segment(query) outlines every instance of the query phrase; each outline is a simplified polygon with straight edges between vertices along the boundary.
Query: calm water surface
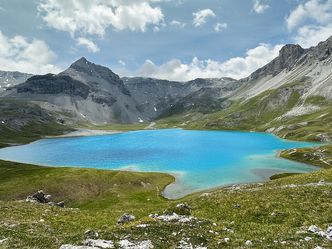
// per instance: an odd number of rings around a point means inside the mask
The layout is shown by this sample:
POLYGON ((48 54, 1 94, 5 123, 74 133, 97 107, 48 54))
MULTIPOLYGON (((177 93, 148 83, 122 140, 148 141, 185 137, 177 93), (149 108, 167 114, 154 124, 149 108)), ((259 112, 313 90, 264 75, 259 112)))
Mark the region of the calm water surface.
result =
POLYGON ((178 129, 170 129, 166 130, 138 131, 109 135, 86 137, 47 139, 40 140, 27 145, 5 148, 0 150, 0 159, 50 166, 71 166, 104 169, 120 169, 140 171, 166 172, 175 174, 177 179, 175 183, 168 186, 163 193, 169 198, 177 198, 196 191, 230 184, 262 181, 267 179, 275 173, 288 172, 310 172, 316 169, 311 166, 291 161, 280 159, 275 156, 277 151, 283 149, 312 146, 318 144, 283 140, 271 134, 242 132, 210 131, 190 131, 178 129))

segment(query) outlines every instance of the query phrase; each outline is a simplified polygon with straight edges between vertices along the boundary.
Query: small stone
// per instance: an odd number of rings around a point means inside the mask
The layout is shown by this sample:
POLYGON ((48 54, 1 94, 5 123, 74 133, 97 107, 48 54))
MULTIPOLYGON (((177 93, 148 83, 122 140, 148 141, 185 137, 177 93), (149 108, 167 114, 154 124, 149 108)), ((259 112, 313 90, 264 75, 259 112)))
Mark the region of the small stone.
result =
POLYGON ((138 242, 133 243, 128 240, 122 240, 117 244, 119 244, 119 248, 124 249, 136 249, 134 248, 141 249, 150 249, 154 248, 154 247, 151 241, 149 240, 138 242))
POLYGON ((230 241, 230 238, 224 238, 224 242, 227 243, 230 241))
POLYGON ((253 245, 252 241, 248 240, 245 242, 246 247, 247 246, 249 246, 253 245))
POLYGON ((145 228, 149 226, 148 224, 139 224, 135 227, 140 228, 145 228))
POLYGON ((324 249, 324 248, 320 246, 317 246, 313 249, 324 249))
POLYGON ((25 201, 27 202, 34 203, 38 203, 38 201, 34 198, 32 196, 28 196, 25 201))
POLYGON ((126 223, 133 221, 134 219, 135 221, 135 216, 134 216, 130 214, 126 214, 122 215, 118 220, 118 223, 123 223, 121 224, 126 223))
POLYGON ((187 204, 183 203, 179 203, 181 204, 176 205, 177 208, 186 210, 190 211, 191 209, 191 207, 187 204))
POLYGON ((0 241, 0 245, 5 243, 8 239, 9 238, 4 238, 6 239, 1 239, 0 241))
POLYGON ((304 239, 305 241, 309 241, 313 239, 310 237, 305 237, 304 239))
POLYGON ((88 239, 93 239, 95 240, 99 238, 99 236, 98 232, 91 230, 86 230, 84 234, 85 238, 88 239))
POLYGON ((52 197, 51 195, 45 195, 45 198, 47 203, 50 202, 50 201, 52 197))
POLYGON ((320 180, 318 184, 320 185, 324 185, 326 183, 324 179, 323 179, 321 180, 320 180))
POLYGON ((63 208, 65 207, 65 202, 63 201, 56 203, 56 206, 63 208))
POLYGON ((188 204, 184 203, 181 203, 176 205, 176 209, 170 210, 166 210, 165 213, 170 213, 172 211, 182 215, 190 215, 192 210, 192 209, 188 204))
POLYGON ((70 245, 66 244, 68 245, 63 245, 59 248, 62 249, 96 249, 95 247, 85 246, 78 246, 70 245))
POLYGON ((308 229, 308 231, 313 233, 317 234, 321 231, 317 226, 313 225, 311 225, 308 229))
POLYGON ((327 229, 326 234, 326 238, 331 241, 332 241, 332 226, 329 226, 327 229))
POLYGON ((90 246, 94 248, 100 248, 105 249, 114 248, 114 243, 112 241, 102 240, 98 239, 100 240, 87 239, 89 240, 86 240, 84 244, 87 246, 90 246))

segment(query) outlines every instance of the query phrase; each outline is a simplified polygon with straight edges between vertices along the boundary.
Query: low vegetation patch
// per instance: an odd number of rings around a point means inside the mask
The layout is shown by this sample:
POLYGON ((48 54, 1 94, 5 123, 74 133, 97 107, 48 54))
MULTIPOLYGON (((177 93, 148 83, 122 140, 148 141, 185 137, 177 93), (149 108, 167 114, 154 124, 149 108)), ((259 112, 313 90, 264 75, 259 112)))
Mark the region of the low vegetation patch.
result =
POLYGON ((176 201, 169 201, 160 196, 160 191, 168 184, 173 181, 173 177, 165 174, 106 171, 90 169, 55 168, 41 167, 1 161, 0 166, 0 242, 0 248, 59 248, 64 244, 79 245, 98 243, 102 240, 111 241, 115 248, 131 248, 123 245, 152 245, 156 248, 236 248, 252 246, 254 248, 313 248, 320 246, 327 248, 331 247, 332 243, 327 237, 323 237, 309 231, 309 227, 313 225, 326 230, 332 223, 331 215, 332 209, 331 199, 332 193, 332 170, 325 170, 303 175, 296 175, 260 184, 237 185, 209 192, 197 193, 176 201), (65 208, 36 203, 22 201, 29 195, 41 189, 51 194, 54 200, 65 200, 65 208), (133 218, 125 222, 117 223, 124 213, 133 218))
POLYGON ((305 148, 295 149, 285 150, 280 153, 280 156, 284 158, 314 165, 323 168, 332 168, 332 147, 330 144, 329 146, 325 146, 312 148, 305 148))

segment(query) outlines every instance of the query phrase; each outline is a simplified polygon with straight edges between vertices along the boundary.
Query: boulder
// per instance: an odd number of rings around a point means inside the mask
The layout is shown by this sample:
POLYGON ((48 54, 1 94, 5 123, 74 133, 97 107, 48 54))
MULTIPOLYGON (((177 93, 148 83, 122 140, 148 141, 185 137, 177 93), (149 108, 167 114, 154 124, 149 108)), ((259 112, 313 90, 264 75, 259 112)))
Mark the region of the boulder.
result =
POLYGON ((44 190, 39 190, 39 191, 32 195, 32 198, 36 199, 39 203, 46 203, 48 202, 46 198, 45 199, 45 195, 43 191, 44 190))
POLYGON ((51 200, 52 196, 50 195, 44 195, 46 194, 42 191, 44 190, 39 190, 39 191, 30 196, 29 195, 26 199, 26 202, 37 203, 47 204, 51 206, 55 206, 64 208, 65 206, 65 205, 64 201, 58 202, 59 203, 53 202, 51 200))

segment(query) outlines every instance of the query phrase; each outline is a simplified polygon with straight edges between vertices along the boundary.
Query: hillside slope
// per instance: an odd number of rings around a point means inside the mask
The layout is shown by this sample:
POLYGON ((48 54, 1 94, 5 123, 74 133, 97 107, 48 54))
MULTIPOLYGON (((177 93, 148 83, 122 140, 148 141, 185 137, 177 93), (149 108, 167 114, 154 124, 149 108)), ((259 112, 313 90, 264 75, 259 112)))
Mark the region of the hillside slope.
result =
POLYGON ((151 247, 119 247, 123 243, 132 243, 136 245, 147 243, 157 249, 172 248, 217 248, 245 248, 250 244, 252 248, 301 248, 310 249, 318 247, 331 248, 331 242, 327 235, 321 236, 307 230, 313 225, 325 232, 331 224, 331 215, 332 171, 328 170, 302 175, 294 176, 262 184, 232 186, 203 193, 198 193, 176 201, 168 201, 159 196, 159 191, 174 178, 164 174, 103 171, 88 169, 48 168, 0 161, 0 179, 3 183, 0 187, 0 248, 41 248, 58 249, 63 244, 83 245, 87 237, 94 238, 97 231, 99 239, 110 241, 119 248, 153 248, 151 247), (20 200, 40 189, 51 194, 54 201, 65 200, 66 208, 52 207, 46 204, 28 203, 20 200), (123 224, 117 224, 118 218, 125 213, 133 214, 137 219, 123 224))
POLYGON ((224 101, 227 105, 222 108, 205 113, 194 111, 184 112, 180 115, 171 116, 159 121, 159 127, 177 126, 185 128, 208 129, 234 129, 272 132, 284 138, 319 141, 332 141, 332 70, 332 37, 310 49, 303 49, 297 45, 287 45, 281 49, 279 56, 267 65, 256 71, 247 78, 240 80, 240 87, 236 90, 224 101))

